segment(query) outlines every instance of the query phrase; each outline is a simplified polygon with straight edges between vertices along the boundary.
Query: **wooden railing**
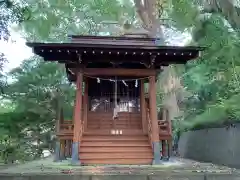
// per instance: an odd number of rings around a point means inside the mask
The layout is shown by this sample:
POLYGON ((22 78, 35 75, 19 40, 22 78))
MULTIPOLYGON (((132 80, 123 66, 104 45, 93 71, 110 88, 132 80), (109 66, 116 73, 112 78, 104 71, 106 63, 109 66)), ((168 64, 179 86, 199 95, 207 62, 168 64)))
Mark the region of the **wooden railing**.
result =
POLYGON ((152 147, 153 144, 152 135, 152 123, 150 117, 150 110, 148 101, 146 101, 146 116, 147 120, 148 134, 149 141, 152 147))
POLYGON ((158 120, 159 134, 160 141, 161 140, 170 140, 172 136, 172 128, 171 121, 169 117, 168 110, 165 108, 163 108, 162 111, 162 116, 160 120, 158 120))
POLYGON ((72 134, 73 132, 74 126, 72 121, 64 121, 60 124, 59 133, 62 134, 72 134))
POLYGON ((79 139, 81 142, 83 134, 85 125, 85 120, 84 122, 83 116, 81 120, 81 125, 79 129, 79 139))
POLYGON ((72 141, 73 143, 72 139, 65 139, 61 140, 61 155, 62 157, 60 158, 64 159, 67 158, 71 158, 72 150, 72 141))
POLYGON ((152 123, 150 119, 149 112, 147 112, 147 117, 148 131, 148 135, 149 141, 151 144, 151 146, 153 141, 152 138, 152 123))
MULTIPOLYGON (((73 134, 74 126, 72 121, 63 121, 59 126, 59 130, 58 137, 60 141, 61 151, 61 153, 60 153, 63 159, 66 158, 70 158, 71 156, 72 150, 73 134)), ((81 126, 79 130, 79 137, 81 141, 82 137, 84 130, 84 122, 82 119, 81 124, 81 126)))
MULTIPOLYGON (((159 136, 159 140, 170 140, 172 137, 172 129, 171 120, 169 118, 168 110, 165 108, 163 108, 162 111, 163 115, 158 120, 159 136)), ((150 117, 149 109, 149 105, 147 97, 146 99, 146 113, 148 132, 149 141, 152 145, 152 125, 150 117)))
MULTIPOLYGON (((158 119, 159 138, 160 143, 161 141, 162 146, 161 157, 164 158, 168 158, 171 156, 172 140, 172 131, 171 122, 168 114, 168 110, 165 108, 163 108, 162 111, 162 118, 161 116, 159 121, 158 119)), ((147 117, 146 115, 148 127, 148 134, 149 142, 151 143, 151 147, 153 145, 152 136, 152 123, 150 117, 149 108, 149 104, 147 100, 146 103, 146 109, 147 117)))
MULTIPOLYGON (((59 139, 60 143, 60 158, 62 159, 69 158, 71 157, 72 149, 73 138, 74 126, 73 121, 69 120, 64 120, 62 117, 64 116, 61 116, 60 119, 57 124, 57 135, 59 139)), ((79 131, 79 137, 81 141, 82 137, 84 130, 84 119, 81 120, 81 125, 79 131)))

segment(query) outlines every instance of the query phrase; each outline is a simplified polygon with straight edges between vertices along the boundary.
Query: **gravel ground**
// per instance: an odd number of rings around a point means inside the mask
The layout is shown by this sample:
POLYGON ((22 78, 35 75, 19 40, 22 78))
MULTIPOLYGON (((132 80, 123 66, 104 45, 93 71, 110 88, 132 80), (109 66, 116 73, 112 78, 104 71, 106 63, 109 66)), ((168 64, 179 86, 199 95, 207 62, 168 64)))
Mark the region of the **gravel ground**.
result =
POLYGON ((215 165, 210 163, 202 163, 190 160, 178 158, 173 158, 168 162, 164 162, 160 165, 152 165, 154 166, 148 165, 119 165, 89 166, 71 166, 67 160, 59 163, 53 162, 53 158, 49 157, 44 159, 35 161, 20 165, 17 165, 12 167, 8 167, 0 170, 0 174, 57 174, 61 173, 68 174, 84 174, 88 175, 117 174, 145 174, 152 175, 152 174, 156 175, 160 173, 194 173, 227 174, 239 174, 240 176, 240 171, 235 169, 222 166, 215 165))

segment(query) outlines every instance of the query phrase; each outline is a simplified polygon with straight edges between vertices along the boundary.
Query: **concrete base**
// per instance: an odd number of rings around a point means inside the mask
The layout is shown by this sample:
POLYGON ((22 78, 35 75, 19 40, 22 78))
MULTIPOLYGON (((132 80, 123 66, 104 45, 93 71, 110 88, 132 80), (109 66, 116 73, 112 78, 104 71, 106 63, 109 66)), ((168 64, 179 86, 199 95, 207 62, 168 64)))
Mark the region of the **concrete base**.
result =
POLYGON ((71 164, 74 165, 78 166, 81 165, 81 162, 79 158, 79 150, 80 142, 73 142, 72 145, 72 157, 71 164))
POLYGON ((11 167, 6 167, 0 170, 0 180, 69 180, 118 180, 122 179, 127 180, 165 180, 169 179, 174 180, 240 180, 240 170, 238 170, 226 167, 213 165, 208 163, 201 163, 194 161, 184 159, 176 158, 171 158, 169 162, 164 162, 162 161, 161 165, 120 165, 112 166, 114 165, 92 166, 71 166, 67 160, 60 163, 54 163, 52 157, 44 159, 35 161, 24 164, 11 167))
POLYGON ((160 146, 159 142, 153 142, 154 157, 153 160, 152 164, 155 165, 161 164, 161 160, 159 159, 161 159, 160 150, 160 146))
POLYGON ((3 180, 77 180, 114 180, 123 180, 121 179, 128 180, 165 180, 169 179, 174 180, 240 180, 240 176, 238 175, 230 175, 202 174, 173 174, 161 173, 163 174, 153 175, 102 175, 90 175, 72 174, 68 174, 48 175, 0 175, 0 179, 3 180))
POLYGON ((162 157, 161 160, 165 162, 169 161, 169 157, 162 157))
POLYGON ((58 141, 56 141, 55 149, 54 156, 54 162, 61 162, 60 157, 60 142, 58 141))

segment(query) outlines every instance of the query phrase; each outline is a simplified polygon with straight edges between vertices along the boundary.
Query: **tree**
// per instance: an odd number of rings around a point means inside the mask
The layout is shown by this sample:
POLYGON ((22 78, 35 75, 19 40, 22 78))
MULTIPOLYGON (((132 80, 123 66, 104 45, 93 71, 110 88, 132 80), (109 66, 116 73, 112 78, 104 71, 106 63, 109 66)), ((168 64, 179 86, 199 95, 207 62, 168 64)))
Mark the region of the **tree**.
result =
MULTIPOLYGON (((0 40, 4 40, 6 41, 8 40, 10 35, 9 26, 13 23, 17 23, 28 20, 29 19, 31 14, 28 7, 23 3, 20 6, 20 3, 13 3, 12 1, 8 0, 0 0, 0 17, 1 15, 0 22, 0 40)), ((3 73, 3 66, 7 61, 5 57, 3 52, 0 52, 0 93, 3 93, 3 87, 5 83, 3 73)))
POLYGON ((32 18, 28 21, 21 24, 21 28, 24 32, 28 40, 41 41, 49 41, 53 42, 62 40, 63 41, 68 41, 67 35, 72 34, 80 34, 97 35, 102 32, 103 33, 112 33, 111 28, 108 24, 112 22, 121 22, 124 16, 130 17, 134 17, 133 11, 129 2, 130 1, 122 1, 121 3, 117 0, 100 0, 96 1, 94 0, 60 1, 54 1, 28 1, 30 8, 33 4, 35 8, 31 9, 32 14, 32 18))
POLYGON ((163 12, 163 1, 151 0, 153 1, 146 0, 142 1, 134 0, 136 10, 143 23, 143 27, 148 31, 151 37, 157 37, 164 38, 163 33, 161 26, 161 22, 160 19, 163 12))
MULTIPOLYGON (((4 152, 5 161, 8 162, 9 158, 13 158, 10 155, 6 156, 5 155, 9 153, 9 148, 16 147, 21 147, 13 150, 21 154, 25 151, 30 152, 29 156, 33 158, 41 156, 43 148, 45 148, 52 143, 52 136, 54 133, 54 128, 57 111, 56 103, 61 97, 62 107, 64 111, 66 119, 73 119, 68 115, 71 115, 73 110, 72 106, 74 98, 74 88, 70 86, 66 78, 65 71, 63 67, 53 63, 45 63, 34 57, 24 61, 21 66, 12 70, 9 74, 13 78, 13 83, 9 84, 3 97, 10 102, 14 102, 14 107, 13 111, 7 112, 3 112, 0 116, 1 130, 0 137, 7 139, 9 143, 0 142, 0 146, 4 147, 4 152), (35 142, 37 144, 31 144, 35 142)), ((21 158, 18 156, 13 159, 21 158)))
POLYGON ((196 2, 199 5, 203 7, 203 11, 204 13, 221 14, 228 22, 231 26, 233 28, 237 30, 240 28, 240 9, 238 6, 237 1, 231 0, 200 0, 196 2))
POLYGON ((237 57, 239 56, 238 48, 239 36, 238 31, 233 30, 226 22, 224 14, 215 12, 206 14, 204 11, 199 10, 197 5, 189 1, 173 1, 173 10, 170 16, 177 20, 176 26, 183 30, 184 29, 189 29, 192 33, 193 37, 192 44, 196 44, 208 47, 203 53, 202 57, 195 61, 188 63, 186 67, 179 75, 185 88, 189 93, 188 97, 186 97, 182 104, 182 109, 184 112, 184 119, 187 123, 187 126, 191 128, 198 126, 199 127, 209 126, 209 124, 222 124, 230 119, 232 122, 239 119, 239 109, 236 108, 236 101, 234 102, 231 98, 238 99, 236 96, 232 96, 239 93, 239 78, 238 74, 239 70, 239 61, 237 57), (186 13, 188 14, 186 19, 186 13))
POLYGON ((4 93, 5 79, 4 80, 5 77, 3 73, 4 63, 8 62, 7 61, 3 53, 0 53, 0 94, 4 93))

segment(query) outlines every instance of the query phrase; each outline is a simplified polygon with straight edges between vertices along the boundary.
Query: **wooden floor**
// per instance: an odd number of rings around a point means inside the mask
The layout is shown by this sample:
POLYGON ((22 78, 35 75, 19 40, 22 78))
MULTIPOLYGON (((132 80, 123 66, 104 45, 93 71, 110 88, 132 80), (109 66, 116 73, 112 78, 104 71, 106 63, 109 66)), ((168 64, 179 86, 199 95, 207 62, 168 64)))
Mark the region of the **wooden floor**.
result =
POLYGON ((112 114, 105 113, 100 115, 99 113, 93 113, 89 115, 88 126, 87 131, 83 133, 79 155, 82 164, 90 165, 95 164, 127 164, 131 165, 138 164, 152 164, 153 155, 151 146, 148 140, 148 136, 142 132, 142 125, 140 113, 121 113, 118 120, 117 119, 114 123, 112 119, 112 114))

